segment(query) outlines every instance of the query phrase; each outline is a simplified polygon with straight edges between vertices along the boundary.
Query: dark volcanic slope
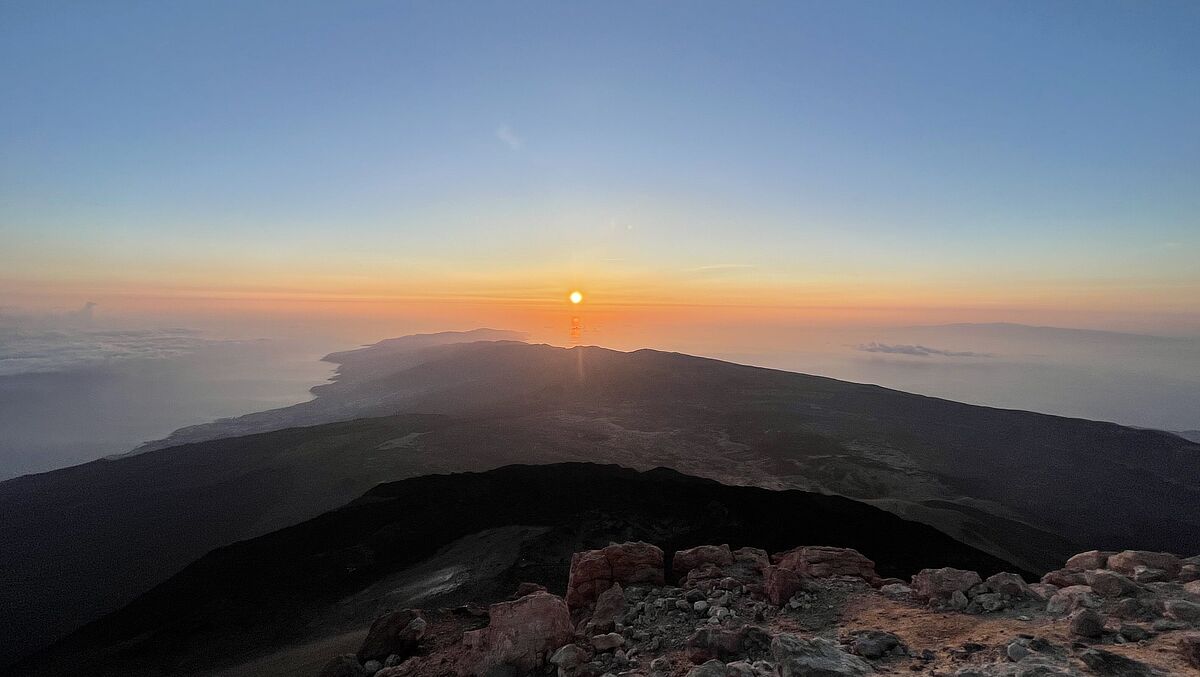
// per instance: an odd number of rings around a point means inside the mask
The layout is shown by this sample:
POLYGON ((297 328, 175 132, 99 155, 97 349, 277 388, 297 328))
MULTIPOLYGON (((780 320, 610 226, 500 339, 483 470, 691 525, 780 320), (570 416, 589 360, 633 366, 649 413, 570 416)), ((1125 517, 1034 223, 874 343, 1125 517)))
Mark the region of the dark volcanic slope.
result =
POLYGON ((663 466, 729 483, 842 494, 928 524, 1027 569, 1052 569, 1077 550, 1139 548, 1189 553, 1200 552, 1200 446, 1175 435, 1104 423, 968 405, 871 386, 649 350, 625 353, 597 348, 564 349, 510 342, 479 342, 429 346, 419 341, 416 348, 393 343, 340 356, 349 369, 310 406, 260 414, 189 432, 191 436, 260 430, 279 421, 397 415, 189 444, 0 483, 0 542, 5 548, 0 585, 0 664, 122 604, 214 547, 274 530, 342 505, 378 483, 433 473, 488 469, 511 463, 610 462, 641 469, 663 466))
POLYGON ((496 573, 493 589, 508 592, 520 580, 534 580, 563 593, 570 554, 579 549, 606 545, 610 539, 652 541, 668 551, 706 543, 759 546, 776 552, 802 543, 854 547, 876 560, 881 576, 908 576, 924 566, 959 566, 991 574, 1014 566, 957 542, 933 529, 849 499, 808 493, 728 486, 662 469, 642 473, 612 465, 559 464, 544 466, 510 466, 484 473, 427 476, 379 486, 348 506, 290 528, 212 552, 122 610, 84 629, 38 660, 23 666, 17 674, 170 674, 210 668, 286 642, 303 639, 337 613, 340 600, 422 560, 461 537, 508 525, 549 527, 523 554, 515 568, 496 573))

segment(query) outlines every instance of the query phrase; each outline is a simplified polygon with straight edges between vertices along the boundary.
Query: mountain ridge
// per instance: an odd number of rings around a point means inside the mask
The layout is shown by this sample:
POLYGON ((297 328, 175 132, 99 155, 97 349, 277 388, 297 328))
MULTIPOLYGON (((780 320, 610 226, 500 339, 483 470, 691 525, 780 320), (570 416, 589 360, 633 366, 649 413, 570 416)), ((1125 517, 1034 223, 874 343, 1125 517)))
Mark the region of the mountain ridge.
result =
POLYGON ((873 558, 882 575, 911 575, 924 565, 953 564, 992 573, 1016 568, 1011 564, 968 547, 933 529, 843 497, 727 485, 662 467, 640 472, 613 464, 566 463, 545 465, 510 465, 487 471, 429 475, 378 485, 346 505, 296 525, 215 549, 119 611, 85 627, 41 659, 26 664, 16 674, 69 674, 83 668, 94 674, 169 674, 208 671, 205 656, 244 656, 262 642, 296 641, 311 635, 312 623, 322 623, 323 632, 340 633, 346 621, 340 601, 422 561, 457 539, 487 530, 513 525, 545 527, 517 559, 512 575, 503 575, 484 597, 522 578, 563 591, 565 566, 578 546, 601 547, 611 538, 649 538, 680 549, 715 539, 781 549, 799 541, 857 548, 873 558), (114 655, 104 647, 120 647, 120 658, 106 664, 114 655))

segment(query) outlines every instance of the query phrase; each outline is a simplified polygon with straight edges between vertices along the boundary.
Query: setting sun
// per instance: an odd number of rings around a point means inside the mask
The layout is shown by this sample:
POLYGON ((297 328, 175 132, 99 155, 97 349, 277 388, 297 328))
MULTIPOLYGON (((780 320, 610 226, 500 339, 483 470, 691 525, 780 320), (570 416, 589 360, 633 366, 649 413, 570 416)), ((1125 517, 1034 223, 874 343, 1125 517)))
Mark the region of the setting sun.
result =
POLYGON ((583 300, 583 296, 581 292, 576 290, 571 292, 569 296, 569 299, 572 304, 579 304, 583 300))

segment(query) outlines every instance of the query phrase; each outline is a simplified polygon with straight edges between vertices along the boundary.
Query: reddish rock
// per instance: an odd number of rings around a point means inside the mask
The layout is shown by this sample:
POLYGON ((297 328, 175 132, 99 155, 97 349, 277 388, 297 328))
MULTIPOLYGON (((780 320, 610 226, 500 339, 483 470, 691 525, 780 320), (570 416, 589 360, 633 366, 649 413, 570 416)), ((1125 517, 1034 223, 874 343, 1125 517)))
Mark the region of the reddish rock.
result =
POLYGON ((1049 584, 1062 588, 1078 585, 1086 585, 1086 578, 1083 572, 1078 570, 1064 569, 1060 569, 1048 572, 1040 578, 1042 583, 1049 584))
POLYGON ((1040 601, 1044 602, 1049 600, 1052 596, 1058 592, 1059 588, 1053 585, 1044 583, 1035 583, 1028 586, 1031 596, 1040 601))
POLYGON ((1123 619, 1138 619, 1143 617, 1147 610, 1145 606, 1137 598, 1127 597, 1121 599, 1114 603, 1107 605, 1106 609, 1109 614, 1115 617, 1123 619))
POLYGON ((546 592, 547 588, 544 586, 539 584, 528 582, 523 582, 518 585, 517 589, 509 599, 519 599, 519 598, 535 592, 546 592))
POLYGON ((789 569, 774 565, 766 567, 763 571, 763 592, 768 602, 776 606, 780 606, 786 603, 802 586, 800 575, 789 569))
POLYGON ((1196 580, 1187 583, 1183 586, 1186 594, 1200 598, 1200 580, 1196 580))
POLYGON ((733 554, 735 562, 751 564, 755 568, 761 571, 765 567, 770 565, 770 559, 768 553, 764 550, 758 548, 744 547, 733 551, 733 554))
POLYGON ((1103 597, 1112 598, 1126 597, 1136 595, 1139 589, 1136 583, 1125 576, 1114 571, 1099 569, 1084 572, 1087 584, 1095 593, 1103 597))
POLYGON ((916 597, 923 600, 939 602, 949 601, 956 591, 964 594, 974 586, 979 584, 983 581, 977 572, 962 570, 947 567, 938 569, 924 569, 913 576, 911 586, 916 597))
POLYGON ((595 634, 611 632, 614 628, 616 621, 620 619, 626 609, 626 602, 623 590, 619 583, 613 583, 613 585, 598 596, 592 616, 587 626, 588 632, 595 634))
POLYGON ((428 625, 419 609, 405 609, 381 616, 373 622, 367 636, 357 654, 358 659, 362 661, 386 659, 390 655, 395 654, 403 658, 413 653, 424 636, 428 625))
POLYGON ((707 592, 715 588, 723 578, 723 571, 714 564, 703 564, 698 567, 691 570, 681 582, 681 586, 685 588, 699 588, 707 592))
POLYGON ((734 562, 734 558, 728 544, 718 545, 703 545, 688 549, 675 552, 672 561, 672 572, 674 576, 683 577, 691 570, 705 564, 712 564, 719 567, 728 566, 734 562))
POLYGON ((584 607, 594 602, 599 594, 610 587, 615 582, 625 584, 644 583, 658 585, 664 584, 663 551, 656 546, 641 541, 621 544, 613 544, 601 549, 574 553, 572 559, 566 601, 572 609, 584 607))
POLYGON ((1079 571, 1101 569, 1107 568, 1107 559, 1116 552, 1107 551, 1092 550, 1077 554, 1068 559, 1064 567, 1066 569, 1079 571))
POLYGON ((1017 599, 1029 597, 1031 593, 1029 586, 1022 577, 1017 574, 1005 572, 1001 572, 988 577, 985 581, 989 589, 1013 599, 1017 599))
POLYGON ((1180 572, 1177 579, 1182 582, 1190 582, 1200 580, 1200 565, 1192 563, 1186 563, 1181 566, 1180 572))
POLYGON ((562 598, 543 592, 536 592, 516 600, 498 603, 489 606, 489 625, 484 628, 463 633, 463 644, 467 651, 463 658, 463 673, 474 675, 483 675, 496 666, 510 666, 522 671, 531 671, 543 666, 553 651, 571 641, 574 634, 567 605, 562 598))
POLYGON ((1100 606, 1099 600, 1089 586, 1071 586, 1061 589, 1048 601, 1046 609, 1048 613, 1059 614, 1070 612, 1084 607, 1091 608, 1100 606))
POLYGON ((874 562, 853 549, 822 546, 802 546, 772 556, 772 561, 778 566, 792 570, 799 574, 820 578, 835 576, 856 576, 872 582, 880 580, 874 568, 874 562))
POLYGON ((1169 579, 1173 579, 1179 575, 1182 564, 1180 558, 1173 554, 1147 551, 1126 550, 1109 557, 1107 563, 1107 568, 1128 576, 1134 575, 1136 568, 1140 566, 1164 571, 1169 579))

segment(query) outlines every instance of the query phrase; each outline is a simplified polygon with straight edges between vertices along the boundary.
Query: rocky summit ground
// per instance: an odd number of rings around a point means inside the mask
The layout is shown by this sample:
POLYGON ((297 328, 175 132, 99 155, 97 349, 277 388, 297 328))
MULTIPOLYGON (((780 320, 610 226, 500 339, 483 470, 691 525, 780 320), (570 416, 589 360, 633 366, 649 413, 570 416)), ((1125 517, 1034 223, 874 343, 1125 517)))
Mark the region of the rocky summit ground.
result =
POLYGON ((761 549, 708 545, 672 553, 669 569, 663 550, 649 543, 629 542, 574 554, 565 597, 555 596, 536 584, 524 584, 508 599, 488 606, 392 611, 376 619, 358 653, 333 657, 317 677, 430 677, 447 675, 596 677, 630 675, 653 677, 826 677, 916 673, 946 677, 1072 675, 1139 676, 1200 675, 1200 558, 1141 551, 1081 553, 1033 584, 1010 572, 983 578, 975 572, 951 568, 924 569, 907 581, 878 577, 873 562, 853 549, 809 546, 770 555, 761 549), (678 579, 667 584, 665 570, 678 579))

